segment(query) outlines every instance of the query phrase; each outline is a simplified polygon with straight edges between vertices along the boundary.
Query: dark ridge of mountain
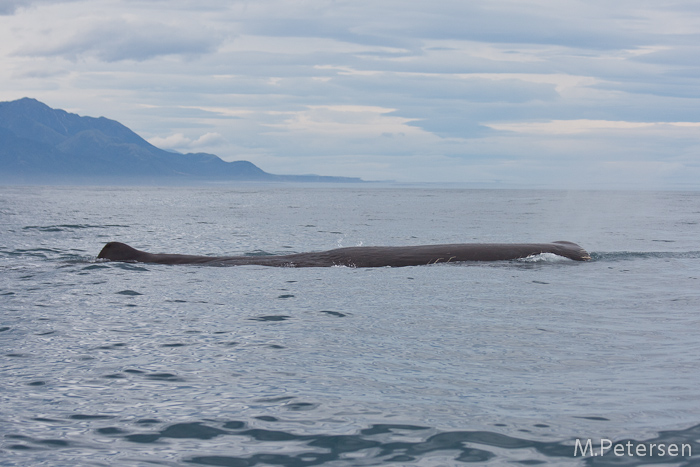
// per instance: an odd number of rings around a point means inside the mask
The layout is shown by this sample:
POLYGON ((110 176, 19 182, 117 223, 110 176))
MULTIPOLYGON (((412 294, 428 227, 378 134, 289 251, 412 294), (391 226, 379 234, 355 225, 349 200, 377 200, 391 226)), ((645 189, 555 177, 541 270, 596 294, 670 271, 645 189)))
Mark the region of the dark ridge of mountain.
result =
POLYGON ((52 108, 34 99, 25 98, 14 101, 0 103, 0 181, 26 183, 106 183, 112 181, 120 183, 192 183, 201 181, 270 181, 311 182, 361 182, 358 178, 305 175, 278 175, 268 173, 248 161, 227 162, 212 154, 202 153, 184 154, 163 150, 152 145, 121 123, 102 117, 85 117, 52 108))

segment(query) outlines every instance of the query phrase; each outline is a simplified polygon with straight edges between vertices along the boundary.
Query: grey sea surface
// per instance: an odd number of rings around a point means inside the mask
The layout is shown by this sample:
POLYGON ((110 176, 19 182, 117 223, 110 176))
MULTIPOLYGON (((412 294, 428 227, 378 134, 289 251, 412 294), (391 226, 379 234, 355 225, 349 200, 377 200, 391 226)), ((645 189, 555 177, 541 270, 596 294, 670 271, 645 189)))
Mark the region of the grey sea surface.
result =
POLYGON ((0 187, 0 465, 103 466, 192 465, 244 466, 383 465, 634 465, 646 463, 693 465, 700 457, 700 192, 477 190, 431 187, 287 185, 244 185, 206 187, 0 187), (488 242, 548 242, 558 240, 574 241, 592 253, 591 262, 577 262, 547 254, 516 261, 448 264, 400 268, 290 268, 165 265, 101 262, 95 257, 106 241, 120 241, 146 251, 203 255, 284 254, 352 246, 488 242), (575 453, 576 440, 591 440, 596 450, 602 438, 613 444, 604 452, 575 453), (650 444, 687 446, 693 454, 649 453, 650 444), (614 445, 646 445, 646 455, 614 455, 614 445))

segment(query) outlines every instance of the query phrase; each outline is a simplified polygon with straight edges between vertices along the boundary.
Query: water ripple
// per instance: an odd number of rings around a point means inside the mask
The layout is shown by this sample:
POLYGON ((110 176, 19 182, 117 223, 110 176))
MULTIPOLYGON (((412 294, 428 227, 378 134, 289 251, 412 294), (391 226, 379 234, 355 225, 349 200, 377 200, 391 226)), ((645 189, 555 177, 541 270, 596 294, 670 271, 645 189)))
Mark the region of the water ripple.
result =
POLYGON ((644 259, 700 259, 700 251, 662 252, 642 252, 620 251, 618 252, 595 252, 591 253, 591 257, 592 261, 603 261, 610 262, 631 260, 644 259))
MULTIPOLYGON (((464 463, 482 463, 501 456, 519 464, 563 463, 578 460, 589 466, 663 464, 692 463, 692 451, 700 451, 700 425, 681 430, 663 431, 653 438, 644 440, 624 439, 610 442, 605 451, 601 453, 597 444, 584 458, 573 440, 542 441, 482 430, 439 431, 429 427, 405 424, 373 424, 352 434, 299 434, 289 431, 252 427, 242 420, 181 422, 163 426, 159 419, 144 419, 132 421, 133 428, 111 415, 91 414, 72 414, 66 421, 44 418, 34 420, 63 425, 70 420, 87 424, 117 422, 92 429, 98 437, 116 439, 142 446, 157 444, 160 452, 164 445, 190 440, 198 441, 187 448, 195 452, 180 460, 187 463, 200 465, 233 466, 277 465, 306 467, 347 462, 353 465, 371 465, 405 463, 425 465, 439 458, 464 463), (682 446, 678 456, 659 451, 658 446, 682 446), (235 443, 203 444, 222 437, 235 437, 241 440, 235 443), (629 452, 640 452, 635 448, 642 445, 648 454, 644 456, 629 456, 629 452), (144 431, 143 427, 158 427, 155 431, 144 431), (626 457, 616 454, 616 449, 620 452, 624 451, 626 457), (235 446, 247 446, 241 450, 235 446), (200 456, 198 450, 204 451, 200 456)), ((64 449, 74 445, 75 441, 59 438, 42 438, 9 432, 4 438, 9 442, 5 447, 10 451, 24 451, 34 449, 64 449)), ((277 418, 260 416, 260 420, 277 422, 277 418)))
MULTIPOLYGON (((674 463, 691 460, 687 453, 700 450, 700 425, 681 430, 660 432, 656 437, 645 440, 623 440, 613 441, 603 455, 589 455, 584 458, 575 449, 574 440, 542 441, 505 435, 497 432, 479 430, 438 432, 431 427, 399 424, 373 424, 353 434, 297 434, 287 431, 251 427, 244 421, 231 420, 223 422, 199 421, 170 424, 152 432, 132 432, 125 426, 105 426, 94 430, 98 435, 113 438, 120 438, 128 442, 143 445, 185 439, 205 441, 227 436, 239 437, 242 441, 228 446, 246 445, 258 451, 244 456, 230 452, 232 447, 218 449, 223 452, 209 452, 203 455, 192 455, 182 460, 188 463, 202 465, 233 466, 278 465, 307 467, 335 462, 363 459, 362 465, 371 465, 408 462, 420 465, 437 455, 459 462, 472 463, 486 462, 502 454, 502 450, 511 451, 521 464, 538 464, 547 461, 578 459, 592 466, 616 465, 632 460, 615 454, 615 446, 644 445, 650 454, 649 446, 674 445, 689 447, 685 456, 651 455, 634 458, 634 465, 674 463), (293 445, 295 453, 279 453, 280 443, 293 445)), ((68 447, 71 443, 65 440, 35 439, 21 435, 9 435, 5 437, 24 444, 12 444, 9 449, 28 449, 33 443, 56 448, 68 447)), ((73 420, 110 420, 112 416, 78 414, 69 417, 73 420)), ((140 427, 157 425, 161 421, 155 419, 136 421, 140 427)))
POLYGON ((127 228, 130 226, 124 225, 118 225, 116 224, 112 225, 108 224, 102 225, 78 224, 59 224, 57 225, 47 225, 43 226, 37 225, 31 225, 22 227, 22 230, 30 231, 49 232, 58 232, 74 230, 89 229, 100 229, 123 228, 127 228))

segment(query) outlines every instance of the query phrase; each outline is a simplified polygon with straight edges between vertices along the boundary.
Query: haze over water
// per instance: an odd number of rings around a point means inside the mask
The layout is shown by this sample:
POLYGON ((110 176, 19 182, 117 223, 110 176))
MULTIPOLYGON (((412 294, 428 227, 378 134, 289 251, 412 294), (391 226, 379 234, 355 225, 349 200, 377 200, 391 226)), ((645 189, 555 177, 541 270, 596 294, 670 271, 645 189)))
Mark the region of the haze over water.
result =
POLYGON ((700 452, 698 386, 700 283, 700 193, 440 189, 435 187, 244 185, 233 187, 180 188, 0 187, 0 465, 460 465, 464 463, 524 464, 692 463, 700 452), (173 266, 97 262, 94 258, 106 241, 121 241, 146 251, 208 255, 281 254, 354 246, 484 242, 547 242, 572 240, 592 252, 592 262, 580 263, 548 255, 519 261, 370 269, 173 266), (574 439, 691 444, 695 457, 574 457, 574 439))

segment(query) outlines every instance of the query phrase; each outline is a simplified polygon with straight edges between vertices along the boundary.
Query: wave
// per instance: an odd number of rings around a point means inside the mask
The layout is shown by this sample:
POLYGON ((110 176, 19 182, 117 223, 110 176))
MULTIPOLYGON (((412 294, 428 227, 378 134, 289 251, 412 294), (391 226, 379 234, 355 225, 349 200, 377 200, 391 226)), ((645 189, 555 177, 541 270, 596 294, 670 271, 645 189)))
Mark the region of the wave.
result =
POLYGON ((102 225, 80 224, 60 224, 56 225, 49 225, 43 226, 33 225, 22 227, 22 230, 32 231, 33 230, 41 232, 59 232, 68 230, 91 229, 121 228, 127 228, 130 226, 122 225, 102 225))
MULTIPOLYGON (((274 427, 270 429, 250 426, 248 422, 239 420, 219 421, 208 420, 177 423, 166 425, 155 419, 140 420, 133 426, 112 416, 74 414, 65 422, 98 425, 94 431, 99 437, 120 438, 135 445, 180 443, 189 439, 188 456, 182 459, 187 464, 227 466, 281 465, 301 467, 345 463, 352 459, 362 459, 362 463, 352 465, 407 464, 422 465, 437 457, 450 457, 459 463, 481 463, 501 460, 526 464, 560 463, 575 459, 583 461, 586 465, 653 464, 675 464, 691 461, 692 451, 700 452, 700 424, 683 430, 661 431, 651 440, 611 440, 603 446, 600 440, 591 440, 591 447, 583 455, 580 449, 588 443, 587 439, 579 439, 579 451, 575 439, 543 441, 511 436, 496 432, 479 430, 441 431, 431 427, 402 424, 373 424, 352 434, 329 434, 321 433, 299 434, 274 427), (222 437, 232 437, 238 440, 212 454, 210 445, 199 442, 222 437), (638 446, 643 446, 644 455, 640 457, 638 446), (669 446, 679 447, 675 455, 669 446), (626 453, 620 458, 619 451, 626 453), (236 446, 247 446, 243 450, 236 446)), ((5 436, 17 443, 9 449, 27 449, 36 445, 46 448, 45 440, 10 434, 5 436)), ((265 416, 257 419, 275 424, 280 419, 265 416)), ((158 374, 158 378, 172 379, 170 374, 158 374)))
POLYGON ((0 247, 0 258, 6 258, 12 261, 22 260, 26 259, 31 260, 45 260, 50 262, 69 263, 96 263, 96 255, 87 255, 78 253, 75 251, 69 251, 52 248, 38 248, 22 249, 6 250, 0 247))
POLYGON ((621 251, 617 252, 591 252, 591 261, 603 261, 610 262, 644 259, 700 259, 700 251, 672 252, 642 252, 621 251))
POLYGON ((529 256, 528 257, 515 260, 520 263, 558 263, 565 262, 567 263, 575 261, 572 259, 557 255, 553 253, 540 253, 540 254, 529 256))

